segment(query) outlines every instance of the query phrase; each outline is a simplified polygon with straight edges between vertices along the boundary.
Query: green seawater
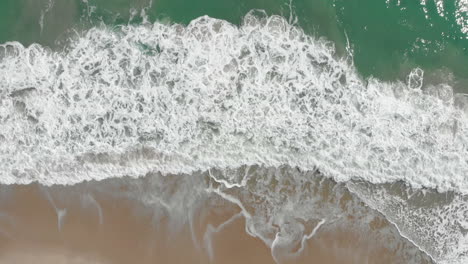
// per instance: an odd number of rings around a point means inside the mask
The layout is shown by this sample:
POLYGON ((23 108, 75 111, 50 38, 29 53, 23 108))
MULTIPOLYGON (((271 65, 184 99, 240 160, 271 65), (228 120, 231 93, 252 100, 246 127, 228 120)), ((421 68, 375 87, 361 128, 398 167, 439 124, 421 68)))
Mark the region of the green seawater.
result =
POLYGON ((3 0, 0 3, 0 43, 11 41, 18 41, 26 45, 37 43, 54 48, 60 47, 64 41, 78 31, 103 24, 108 25, 136 24, 143 22, 142 9, 151 22, 158 20, 167 22, 188 24, 193 19, 205 15, 226 20, 235 24, 240 24, 244 15, 252 9, 263 9, 269 14, 278 14, 288 18, 297 18, 297 24, 306 32, 317 37, 323 37, 334 42, 339 55, 345 55, 347 44, 352 49, 355 66, 364 77, 372 76, 385 80, 403 79, 412 68, 419 67, 425 70, 427 80, 435 82, 446 82, 452 85, 457 91, 468 92, 468 1, 461 0, 327 0, 151 0, 3 0))

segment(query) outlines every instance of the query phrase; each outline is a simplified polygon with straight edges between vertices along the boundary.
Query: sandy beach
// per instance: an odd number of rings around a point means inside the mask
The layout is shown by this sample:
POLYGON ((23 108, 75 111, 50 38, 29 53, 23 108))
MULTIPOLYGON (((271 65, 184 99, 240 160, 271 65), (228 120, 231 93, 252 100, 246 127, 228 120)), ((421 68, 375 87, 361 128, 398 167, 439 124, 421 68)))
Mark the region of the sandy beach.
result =
MULTIPOLYGON (((79 200, 73 191, 68 200, 63 198, 57 199, 53 188, 45 188, 38 185, 2 186, 0 214, 0 263, 10 264, 33 263, 48 263, 52 264, 73 263, 117 264, 138 263, 223 263, 274 263, 270 249, 259 239, 252 237, 245 232, 245 222, 243 217, 235 217, 218 232, 212 232, 211 259, 206 240, 207 226, 215 227, 237 214, 235 206, 221 212, 204 208, 204 212, 194 223, 192 233, 187 223, 178 231, 170 231, 169 219, 160 218, 157 224, 149 208, 128 199, 100 196, 82 195, 79 200)), ((380 245, 371 240, 365 241, 367 235, 344 229, 331 232, 319 232, 307 241, 305 250, 296 258, 282 259, 281 263, 403 263, 402 257, 386 248, 383 241, 380 245)), ((61 193, 76 187, 59 187, 61 193)), ((383 221, 380 225, 389 225, 383 221)))

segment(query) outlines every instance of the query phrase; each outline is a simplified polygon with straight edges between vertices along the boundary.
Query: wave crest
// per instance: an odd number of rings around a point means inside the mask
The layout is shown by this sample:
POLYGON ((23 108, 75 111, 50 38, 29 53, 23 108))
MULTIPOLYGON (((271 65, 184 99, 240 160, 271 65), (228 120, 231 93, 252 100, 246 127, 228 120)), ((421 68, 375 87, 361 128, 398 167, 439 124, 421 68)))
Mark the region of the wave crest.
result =
POLYGON ((323 173, 340 181, 358 177, 377 183, 402 179, 416 186, 467 191, 468 165, 466 161, 467 124, 465 116, 455 107, 451 96, 438 98, 420 90, 423 86, 422 71, 416 71, 409 76, 408 83, 384 83, 374 79, 362 80, 350 63, 335 56, 333 46, 330 42, 308 36, 281 17, 260 15, 259 11, 249 13, 240 27, 210 17, 200 17, 187 26, 157 23, 117 28, 93 28, 74 41, 70 48, 62 52, 53 52, 36 44, 26 48, 15 42, 1 45, 0 78, 0 123, 1 183, 25 183, 36 181, 46 184, 71 184, 79 181, 125 175, 139 176, 149 171, 184 172, 215 167, 237 167, 244 164, 264 164, 268 166, 288 164, 306 169, 320 168, 323 173), (159 154, 142 162, 137 158, 143 148, 159 154), (103 162, 79 157, 116 157, 103 162))

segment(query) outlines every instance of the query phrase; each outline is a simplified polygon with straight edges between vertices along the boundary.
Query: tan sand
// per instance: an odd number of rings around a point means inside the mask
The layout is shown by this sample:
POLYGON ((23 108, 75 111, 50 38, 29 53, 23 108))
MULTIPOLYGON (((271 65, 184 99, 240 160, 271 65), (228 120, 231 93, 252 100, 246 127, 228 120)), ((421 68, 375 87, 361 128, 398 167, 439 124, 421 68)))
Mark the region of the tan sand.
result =
MULTIPOLYGON (((33 263, 46 263, 50 264, 67 263, 125 264, 134 263, 162 263, 166 264, 177 263, 221 263, 225 264, 236 263, 274 263, 270 250, 263 242, 246 234, 244 228, 244 219, 240 217, 218 233, 213 235, 213 258, 211 262, 202 244, 197 246, 193 243, 191 233, 188 227, 177 233, 169 233, 167 227, 167 219, 156 225, 150 215, 141 213, 134 202, 103 197, 95 198, 102 209, 102 217, 96 208, 80 206, 80 201, 67 201, 67 211, 59 232, 58 219, 54 206, 37 185, 15 187, 10 195, 1 196, 0 215, 0 263, 16 264, 33 263)), ((306 251, 297 259, 291 260, 290 263, 403 263, 399 256, 385 249, 384 245, 371 245, 351 230, 342 230, 331 233, 321 233, 308 241, 306 251)), ((197 239, 202 240, 207 224, 217 225, 230 218, 235 212, 222 215, 213 214, 198 220, 197 227, 194 231, 197 239)))

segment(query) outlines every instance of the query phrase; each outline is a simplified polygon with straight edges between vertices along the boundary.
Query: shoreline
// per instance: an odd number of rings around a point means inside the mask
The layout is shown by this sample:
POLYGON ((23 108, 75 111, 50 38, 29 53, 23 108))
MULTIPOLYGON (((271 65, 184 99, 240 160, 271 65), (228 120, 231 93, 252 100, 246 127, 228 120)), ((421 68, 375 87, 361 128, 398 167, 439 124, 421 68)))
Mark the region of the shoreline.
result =
MULTIPOLYGON (((174 219, 166 213, 155 213, 154 209, 130 198, 114 197, 105 193, 94 193, 90 190, 79 186, 55 187, 45 187, 34 184, 21 186, 0 186, 0 263, 23 263, 34 260, 40 263, 94 263, 98 264, 155 263, 275 263, 271 249, 259 239, 248 235, 245 230, 245 218, 236 216, 240 210, 237 206, 229 203, 212 206, 206 205, 198 208, 191 223, 174 224, 174 219)), ((382 221, 374 223, 368 234, 344 227, 336 230, 317 228, 315 235, 305 241, 304 251, 295 258, 288 258, 280 254, 279 263, 374 263, 405 263, 399 252, 393 252, 386 247, 387 241, 375 241, 373 233, 390 223, 382 221)), ((282 253, 282 247, 275 254, 282 253)))

